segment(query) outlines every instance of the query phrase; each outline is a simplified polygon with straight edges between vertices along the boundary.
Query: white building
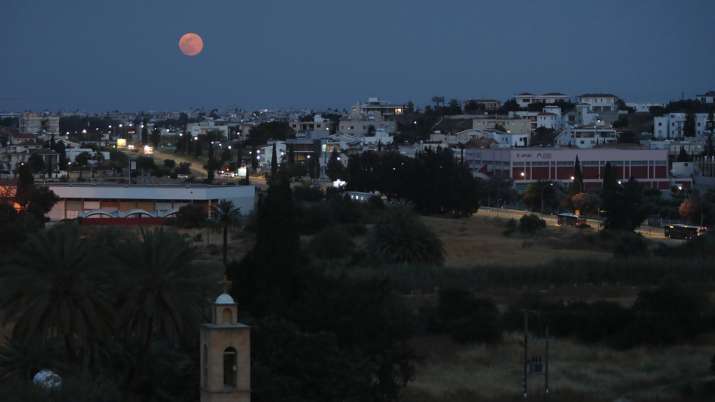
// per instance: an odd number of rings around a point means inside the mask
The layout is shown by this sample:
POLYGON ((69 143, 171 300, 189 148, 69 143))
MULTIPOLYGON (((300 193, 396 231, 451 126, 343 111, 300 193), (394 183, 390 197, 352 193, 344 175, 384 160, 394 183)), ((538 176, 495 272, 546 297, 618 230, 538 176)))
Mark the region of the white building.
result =
POLYGON ((374 147, 380 145, 385 145, 393 143, 393 137, 390 133, 383 129, 377 129, 374 136, 365 136, 360 139, 363 146, 374 147))
POLYGON ((323 118, 322 114, 315 114, 310 118, 298 119, 294 119, 289 122, 290 127, 298 134, 300 134, 318 131, 324 131, 329 132, 331 123, 329 119, 323 118))
POLYGON ((51 135, 59 135, 59 116, 55 116, 43 113, 44 114, 27 112, 21 115, 19 121, 19 131, 22 133, 30 133, 36 135, 44 134, 51 135))
POLYGON ((600 145, 613 144, 617 143, 618 138, 616 132, 613 128, 600 125, 585 125, 567 129, 558 136, 557 141, 559 145, 579 148, 584 149, 593 148, 600 145))
POLYGON ((590 105, 581 103, 577 104, 574 110, 574 119, 573 123, 576 125, 589 125, 596 124, 599 119, 598 113, 592 111, 590 105))
POLYGON ((626 103, 626 107, 633 108, 635 112, 644 113, 650 112, 650 109, 656 107, 665 107, 665 104, 659 103, 638 103, 628 102, 630 103, 626 103))
MULTIPOLYGON (((684 129, 687 118, 687 113, 670 113, 663 116, 654 117, 654 137, 657 139, 679 139, 684 137, 684 129)), ((703 136, 707 134, 707 125, 708 113, 697 113, 695 116, 695 136, 703 136)))
POLYGON ((393 120, 383 120, 380 118, 369 117, 362 115, 356 115, 351 113, 348 117, 339 119, 338 132, 344 135, 357 136, 361 137, 378 131, 382 131, 391 134, 396 132, 396 122, 393 120))
POLYGON ((255 198, 255 188, 251 186, 201 185, 125 185, 103 184, 52 184, 48 186, 60 199, 46 215, 53 221, 82 217, 89 219, 118 218, 122 219, 161 218, 171 217, 183 206, 191 203, 198 204, 206 209, 207 214, 211 214, 211 206, 222 200, 232 201, 242 214, 247 215, 253 211, 255 198))
POLYGON ((551 113, 559 116, 560 118, 562 115, 562 110, 560 106, 552 105, 548 105, 544 107, 542 111, 545 113, 551 113))
POLYGON ((382 100, 376 97, 371 97, 364 103, 359 103, 353 106, 351 113, 356 113, 377 119, 386 120, 394 120, 395 117, 405 112, 405 105, 395 104, 382 100))
POLYGON ((590 111, 595 112, 612 112, 617 110, 617 103, 618 99, 615 95, 602 93, 592 93, 579 96, 579 103, 590 105, 589 106, 590 111))
POLYGON ((695 96, 697 97, 695 98, 702 103, 711 104, 715 103, 715 91, 709 91, 704 94, 695 96))
POLYGON ((223 138, 228 138, 229 134, 229 125, 216 124, 213 120, 205 120, 200 122, 187 124, 187 130, 189 134, 195 137, 201 135, 205 135, 209 133, 215 131, 220 133, 225 137, 223 138))
POLYGON ((526 92, 524 92, 515 96, 515 100, 518 105, 523 108, 527 107, 533 103, 552 104, 560 102, 567 102, 570 100, 569 96, 561 93, 556 92, 548 93, 542 95, 538 95, 526 92))
POLYGON ((560 115, 552 113, 543 112, 538 114, 536 120, 536 124, 537 128, 541 127, 555 130, 561 128, 561 119, 560 115))
POLYGON ((502 129, 508 132, 517 133, 531 133, 534 128, 535 130, 536 123, 535 118, 533 122, 527 118, 512 116, 507 117, 503 116, 496 115, 492 116, 482 116, 472 119, 472 127, 473 129, 485 131, 498 129, 502 129))

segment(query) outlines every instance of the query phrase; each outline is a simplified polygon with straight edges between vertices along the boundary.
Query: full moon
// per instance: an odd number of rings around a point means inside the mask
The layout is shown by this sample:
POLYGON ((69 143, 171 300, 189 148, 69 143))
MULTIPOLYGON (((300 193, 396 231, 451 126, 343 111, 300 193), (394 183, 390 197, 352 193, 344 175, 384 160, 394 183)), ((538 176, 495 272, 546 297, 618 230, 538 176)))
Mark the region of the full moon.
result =
POLYGON ((194 33, 186 33, 180 38, 179 43, 179 47, 182 53, 187 56, 195 56, 201 53, 203 49, 204 44, 202 38, 198 34, 194 33))

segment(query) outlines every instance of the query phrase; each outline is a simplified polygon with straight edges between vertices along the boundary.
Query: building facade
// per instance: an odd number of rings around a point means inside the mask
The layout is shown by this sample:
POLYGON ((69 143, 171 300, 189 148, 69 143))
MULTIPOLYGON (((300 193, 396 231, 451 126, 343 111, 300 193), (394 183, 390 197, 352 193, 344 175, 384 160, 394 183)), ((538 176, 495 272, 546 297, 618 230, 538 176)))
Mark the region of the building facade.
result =
POLYGON ((36 135, 46 134, 47 135, 59 135, 60 130, 59 127, 59 123, 60 117, 52 115, 41 113, 26 112, 21 115, 19 119, 19 131, 22 133, 28 133, 36 135))
POLYGON ((174 216, 182 206, 189 204, 197 204, 205 208, 208 217, 212 208, 219 200, 231 200, 242 214, 249 214, 254 210, 255 196, 255 188, 251 186, 197 185, 129 185, 99 184, 52 184, 48 186, 60 199, 46 215, 52 221, 81 218, 95 219, 110 218, 166 218, 174 216))
POLYGON ((709 91, 704 94, 695 96, 697 97, 695 98, 702 103, 711 104, 715 103, 715 91, 709 91))
POLYGON ((534 94, 526 92, 524 92, 515 96, 515 101, 520 107, 525 108, 534 103, 547 104, 552 104, 560 102, 567 102, 570 100, 569 96, 561 93, 555 92, 548 93, 541 95, 534 94))
POLYGON ((614 95, 605 93, 590 93, 579 96, 579 103, 589 105, 590 111, 595 112, 612 112, 617 110, 618 97, 614 95))
MULTIPOLYGON (((657 139, 681 139, 685 136, 684 134, 687 117, 687 113, 669 113, 669 114, 654 117, 654 137, 657 139)), ((695 136, 700 137, 706 135, 706 131, 708 128, 708 113, 694 113, 695 125, 695 136)))
POLYGON ((528 134, 532 132, 532 122, 526 118, 498 116, 485 116, 472 119, 472 128, 476 130, 488 131, 498 129, 502 129, 506 132, 528 134))
POLYGON ((539 181, 553 181, 568 185, 575 173, 575 159, 579 158, 586 190, 593 191, 601 188, 606 164, 610 163, 619 180, 627 180, 632 177, 648 188, 666 190, 675 185, 690 186, 691 182, 689 178, 672 179, 669 175, 668 166, 668 150, 606 148, 588 149, 558 148, 485 149, 467 148, 464 153, 465 161, 473 172, 482 172, 492 176, 513 179, 516 190, 524 190, 528 184, 539 181))

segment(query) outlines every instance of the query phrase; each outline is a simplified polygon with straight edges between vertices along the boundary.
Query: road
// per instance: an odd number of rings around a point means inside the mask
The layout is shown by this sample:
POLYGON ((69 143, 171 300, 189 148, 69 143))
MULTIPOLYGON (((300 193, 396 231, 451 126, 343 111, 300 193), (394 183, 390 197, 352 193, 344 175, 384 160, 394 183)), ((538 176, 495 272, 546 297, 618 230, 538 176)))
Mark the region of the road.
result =
POLYGON ((198 176, 206 177, 208 173, 201 162, 197 160, 192 158, 188 158, 180 155, 166 153, 158 150, 154 150, 153 154, 151 155, 154 160, 162 164, 164 159, 171 159, 176 162, 177 166, 182 163, 191 163, 190 169, 192 173, 198 176))
MULTIPOLYGON (((163 163, 163 160, 167 159, 171 159, 175 161, 177 165, 181 163, 190 163, 191 165, 190 169, 193 175, 201 177, 207 177, 208 173, 204 166, 204 162, 193 158, 184 156, 155 150, 151 156, 158 163, 163 163)), ((252 175, 250 178, 250 183, 260 188, 265 188, 267 184, 265 177, 261 175, 252 175)), ((215 181, 220 182, 234 183, 239 181, 241 179, 219 176, 217 176, 215 181)))
MULTIPOLYGON (((505 219, 520 219, 522 216, 533 212, 522 210, 485 207, 480 207, 476 215, 478 216, 502 218, 505 219)), ((644 225, 638 228, 636 231, 645 237, 656 240, 666 240, 664 233, 662 228, 647 226, 644 225)), ((558 226, 556 216, 553 215, 534 213, 543 219, 550 226, 558 226)), ((589 219, 588 222, 592 227, 597 228, 601 225, 599 222, 595 220, 589 219)))

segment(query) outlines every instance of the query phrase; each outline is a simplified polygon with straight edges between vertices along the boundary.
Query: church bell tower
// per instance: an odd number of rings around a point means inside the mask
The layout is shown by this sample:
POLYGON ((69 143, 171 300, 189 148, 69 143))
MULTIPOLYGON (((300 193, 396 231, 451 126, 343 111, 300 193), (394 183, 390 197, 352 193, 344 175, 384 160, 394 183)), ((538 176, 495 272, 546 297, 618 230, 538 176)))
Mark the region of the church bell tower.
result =
POLYGON ((251 398, 250 348, 250 327, 238 322, 238 306, 230 295, 224 291, 215 301, 212 307, 212 323, 202 324, 200 331, 201 365, 200 398, 201 402, 250 402, 251 398))

